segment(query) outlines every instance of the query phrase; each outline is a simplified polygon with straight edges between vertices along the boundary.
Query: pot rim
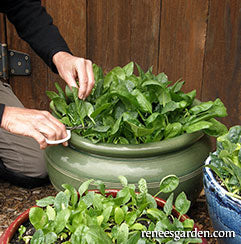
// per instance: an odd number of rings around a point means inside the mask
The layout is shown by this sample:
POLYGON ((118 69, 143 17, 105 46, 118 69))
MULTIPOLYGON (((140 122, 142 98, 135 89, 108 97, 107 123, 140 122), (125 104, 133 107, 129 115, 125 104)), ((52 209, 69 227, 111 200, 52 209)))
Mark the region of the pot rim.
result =
MULTIPOLYGON (((241 200, 238 199, 230 195, 230 193, 224 188, 219 184, 215 178, 211 169, 207 167, 204 167, 204 176, 206 172, 207 176, 208 175, 211 181, 214 185, 215 187, 218 191, 218 192, 221 196, 225 196, 229 199, 233 201, 241 206, 241 200)), ((206 159, 205 164, 205 165, 209 165, 211 162, 211 156, 210 156, 206 159)))
MULTIPOLYGON (((12 238, 16 232, 20 225, 27 221, 29 217, 29 212, 31 208, 30 208, 26 210, 15 219, 15 221, 13 221, 5 231, 0 238, 0 243, 3 244, 9 244, 9 242, 12 238)), ((118 189, 106 189, 106 193, 115 197, 118 191, 121 191, 118 189)), ((159 207, 163 208, 164 205, 166 201, 160 198, 156 197, 155 198, 156 202, 159 207)), ((175 217, 179 217, 179 213, 173 206, 173 210, 172 210, 175 217)), ((190 218, 185 214, 186 215, 182 215, 180 219, 182 222, 190 218)), ((194 226, 193 230, 197 230, 198 233, 200 231, 194 222, 194 226)), ((202 244, 207 244, 207 242, 205 238, 202 238, 202 244)), ((98 193, 101 193, 97 190, 88 190, 90 191, 94 191, 98 193)), ((36 207, 38 206, 34 206, 32 207, 36 207)))
POLYGON ((100 143, 94 144, 89 140, 80 136, 75 133, 72 133, 70 144, 73 148, 82 152, 85 151, 85 152, 99 155, 117 157, 143 157, 154 156, 166 153, 177 151, 183 148, 185 148, 193 144, 202 138, 205 134, 201 131, 199 131, 189 134, 185 133, 179 136, 162 141, 156 142, 152 142, 144 144, 132 145, 134 144, 124 144, 126 145, 120 144, 100 143))

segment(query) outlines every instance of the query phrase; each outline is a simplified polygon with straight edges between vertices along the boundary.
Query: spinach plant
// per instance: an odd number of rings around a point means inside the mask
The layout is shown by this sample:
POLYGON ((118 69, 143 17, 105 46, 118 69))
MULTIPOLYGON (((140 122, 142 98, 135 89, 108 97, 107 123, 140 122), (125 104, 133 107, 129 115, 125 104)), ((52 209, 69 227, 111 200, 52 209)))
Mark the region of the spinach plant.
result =
MULTIPOLYGON (((122 244, 140 244, 163 243, 173 244, 190 243, 202 243, 202 240, 197 238, 178 238, 174 235, 162 238, 156 237, 142 237, 141 231, 152 231, 156 232, 169 230, 175 233, 177 230, 179 234, 193 229, 194 223, 192 219, 187 219, 183 222, 180 221, 181 216, 187 212, 190 206, 190 202, 186 197, 184 192, 180 193, 174 202, 174 193, 170 194, 162 210, 158 208, 154 197, 149 194, 146 181, 141 178, 138 183, 139 193, 135 193, 135 184, 128 184, 126 177, 120 176, 119 178, 123 187, 117 194, 116 197, 107 194, 104 184, 99 181, 88 180, 79 187, 78 192, 73 186, 66 184, 63 185, 64 191, 59 192, 55 197, 50 196, 36 202, 38 206, 31 208, 29 215, 29 219, 36 230, 31 239, 31 244, 50 244, 58 242, 69 244, 109 244, 113 243, 122 244), (98 188, 100 192, 88 191, 89 184, 95 184, 98 188), (173 216, 172 212, 173 206, 173 202, 176 209, 180 214, 179 217, 173 216)), ((179 182, 178 177, 171 175, 164 178, 160 183, 160 192, 166 193, 170 193, 178 186, 179 182)), ((21 239, 24 233, 21 232, 21 239)), ((24 229, 20 226, 20 230, 24 229)))
POLYGON ((184 81, 179 80, 172 85, 167 76, 163 72, 155 76, 152 72, 152 67, 145 73, 138 64, 136 64, 139 74, 138 76, 133 73, 135 63, 131 62, 123 67, 116 67, 105 75, 100 67, 95 64, 93 66, 95 81, 95 86, 90 95, 85 101, 78 99, 78 92, 76 88, 70 89, 67 85, 64 92, 58 84, 55 84, 58 92, 48 91, 46 93, 51 100, 50 107, 57 118, 67 126, 74 126, 82 124, 84 128, 75 132, 81 134, 82 137, 89 139, 94 143, 98 142, 120 144, 136 144, 152 142, 168 139, 186 133, 191 133, 202 130, 209 135, 214 136, 218 136, 227 132, 226 127, 215 119, 215 117, 223 117, 227 115, 225 107, 219 98, 214 101, 203 102, 194 104, 194 100, 196 95, 196 90, 186 93, 181 91, 184 81))
POLYGON ((224 135, 217 138, 217 148, 216 152, 211 154, 211 161, 210 165, 205 166, 210 168, 214 171, 221 181, 223 186, 225 186, 231 196, 241 199, 241 126, 237 125, 230 128, 228 133, 224 135))

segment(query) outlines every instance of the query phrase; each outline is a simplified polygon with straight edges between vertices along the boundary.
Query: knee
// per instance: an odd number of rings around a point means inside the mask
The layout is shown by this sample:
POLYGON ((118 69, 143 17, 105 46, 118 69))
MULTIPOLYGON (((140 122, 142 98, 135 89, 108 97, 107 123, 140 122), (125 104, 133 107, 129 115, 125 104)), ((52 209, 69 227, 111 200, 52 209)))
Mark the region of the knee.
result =
POLYGON ((37 168, 31 175, 31 177, 38 178, 43 179, 41 178, 46 178, 48 175, 46 168, 37 168))
POLYGON ((46 178, 48 174, 47 173, 47 169, 43 151, 41 150, 36 150, 36 151, 27 157, 23 157, 22 160, 22 165, 20 174, 30 177, 34 178, 38 178, 43 179, 41 178, 46 178))
POLYGON ((33 177, 36 178, 43 178, 47 177, 48 174, 47 173, 46 163, 44 158, 42 154, 40 157, 36 157, 32 163, 32 167, 30 167, 29 172, 26 172, 27 176, 33 177))
POLYGON ((7 168, 1 160, 0 163, 0 177, 8 181, 14 185, 15 185, 26 188, 30 188, 39 187, 49 183, 49 180, 47 176, 47 170, 46 172, 45 162, 41 160, 37 160, 34 162, 37 167, 33 168, 34 167, 27 167, 27 169, 19 171, 20 170, 15 170, 7 168))
POLYGON ((44 156, 44 151, 40 149, 38 143, 32 138, 21 136, 15 135, 10 133, 3 130, 2 133, 4 133, 4 138, 8 138, 3 143, 3 150, 1 147, 0 153, 0 157, 5 167, 10 171, 20 175, 36 178, 45 178, 47 175, 47 170, 45 161, 44 156), (7 147, 8 143, 10 145, 7 147))

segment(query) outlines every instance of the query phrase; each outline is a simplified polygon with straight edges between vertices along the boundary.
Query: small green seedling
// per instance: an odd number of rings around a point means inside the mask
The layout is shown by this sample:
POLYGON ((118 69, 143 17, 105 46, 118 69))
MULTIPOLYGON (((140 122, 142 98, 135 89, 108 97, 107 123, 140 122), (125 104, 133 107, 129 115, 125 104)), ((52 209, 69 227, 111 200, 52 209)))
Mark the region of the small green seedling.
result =
POLYGON ((32 236, 24 235, 26 231, 26 227, 22 225, 21 225, 18 230, 19 234, 18 238, 19 240, 23 240, 25 243, 26 244, 30 243, 30 241, 32 238, 32 236))
POLYGON ((223 186, 228 190, 230 196, 237 197, 235 198, 241 199, 241 126, 237 125, 230 128, 228 133, 224 135, 217 138, 217 148, 216 152, 211 154, 211 161, 210 165, 205 166, 212 169, 221 181, 223 186))
POLYGON ((22 225, 21 225, 18 230, 19 234, 19 240, 22 240, 23 239, 23 235, 26 231, 26 227, 22 225))
MULTIPOLYGON (((115 197, 108 193, 103 183, 99 181, 88 180, 81 185, 77 191, 73 186, 66 184, 63 185, 64 191, 59 192, 55 197, 47 197, 36 202, 38 206, 31 208, 29 215, 29 220, 36 230, 30 242, 32 244, 51 244, 59 242, 66 244, 110 244, 114 243, 119 244, 129 244, 174 243, 174 237, 142 237, 142 231, 192 231, 194 224, 193 220, 187 219, 183 222, 180 221, 181 216, 187 212, 190 206, 190 201, 188 201, 184 192, 180 193, 174 202, 174 194, 170 192, 176 189, 179 183, 178 179, 175 175, 171 175, 164 178, 160 184, 160 191, 156 194, 163 193, 171 193, 167 199, 166 203, 162 209, 158 208, 155 198, 148 193, 147 183, 145 179, 140 179, 138 183, 138 193, 135 192, 136 188, 135 184, 129 184, 127 180, 123 175, 119 177, 122 187, 115 197), (98 186, 101 192, 88 191, 90 184, 98 186), (173 204, 180 213, 179 217, 173 215, 173 204)), ((202 243, 201 239, 182 238, 176 243, 202 243)), ((24 231, 20 226, 20 234, 22 239, 24 231)))

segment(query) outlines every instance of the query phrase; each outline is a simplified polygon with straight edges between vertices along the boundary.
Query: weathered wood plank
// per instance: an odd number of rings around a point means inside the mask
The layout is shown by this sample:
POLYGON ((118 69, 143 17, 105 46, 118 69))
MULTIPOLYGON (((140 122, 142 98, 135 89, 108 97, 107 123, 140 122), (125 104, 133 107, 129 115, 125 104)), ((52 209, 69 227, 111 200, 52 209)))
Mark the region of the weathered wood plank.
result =
POLYGON ((210 4, 208 28, 205 55, 204 72, 203 81, 202 98, 203 100, 214 99, 218 97, 223 101, 227 108, 229 116, 221 120, 228 126, 232 126, 237 124, 241 124, 241 11, 240 13, 241 5, 241 1, 237 0, 225 0, 221 1, 215 0, 211 0, 210 4))
POLYGON ((131 7, 131 0, 121 0, 123 1, 115 0, 88 0, 88 8, 87 10, 88 14, 87 49, 87 56, 94 62, 101 66, 106 71, 108 71, 117 65, 122 66, 130 61, 130 53, 131 15, 132 15, 130 5, 131 7))
POLYGON ((160 42, 159 67, 159 71, 164 71, 168 76, 170 80, 175 81, 180 78, 183 78, 186 82, 183 90, 188 91, 195 89, 197 90, 197 96, 200 97, 200 94, 202 82, 202 75, 206 32, 206 22, 208 11, 208 0, 162 0, 161 17, 160 42))
MULTIPOLYGON (((68 0, 70 1, 62 0, 53 0, 51 1, 46 1, 46 8, 48 12, 52 17, 55 25, 57 25, 61 34, 67 43, 72 53, 76 56, 82 57, 86 58, 86 0, 68 0)), ((59 75, 55 74, 48 68, 48 89, 52 90, 56 88, 54 88, 54 82, 59 82, 62 87, 64 88, 66 84, 64 80, 61 79, 59 75)))
POLYGON ((5 42, 4 26, 4 16, 1 12, 0 15, 0 41, 1 43, 5 42))
POLYGON ((160 25, 160 16, 161 0, 151 0, 153 1, 145 0, 132 0, 131 5, 131 40, 130 52, 131 60, 138 63, 145 71, 151 66, 153 66, 153 72, 156 73, 158 69, 158 60, 160 25))
POLYGON ((97 1, 93 0, 88 0, 88 28, 87 53, 89 58, 101 66, 107 71, 117 65, 121 66, 131 61, 134 61, 141 65, 145 70, 152 65, 154 66, 154 71, 157 71, 159 36, 160 12, 160 0, 155 0, 151 1, 147 0, 139 0, 141 1, 129 0, 122 1, 114 0, 101 0, 97 1))

